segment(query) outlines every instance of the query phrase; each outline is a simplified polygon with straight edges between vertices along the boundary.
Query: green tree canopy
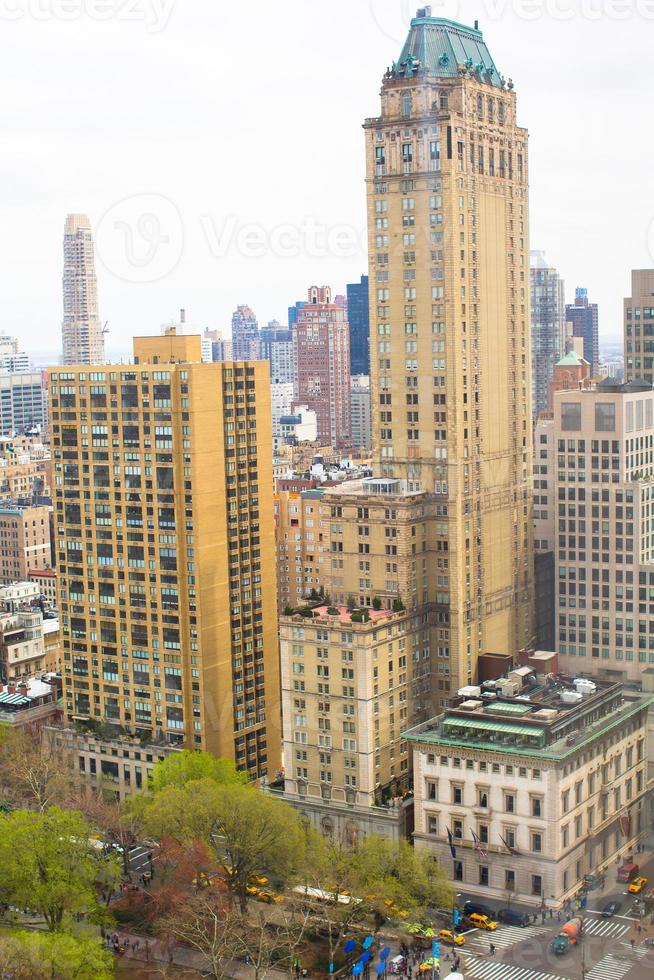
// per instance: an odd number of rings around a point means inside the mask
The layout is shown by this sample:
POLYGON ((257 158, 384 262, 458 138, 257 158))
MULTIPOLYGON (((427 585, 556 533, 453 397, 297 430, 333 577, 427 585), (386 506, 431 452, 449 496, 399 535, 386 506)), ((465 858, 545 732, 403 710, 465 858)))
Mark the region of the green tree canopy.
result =
POLYGON ((114 965, 112 956, 95 937, 78 938, 62 933, 44 934, 21 931, 0 938, 0 975, 19 980, 103 980, 110 980, 114 975, 114 965))
POLYGON ((90 827, 80 813, 53 807, 44 812, 20 811, 0 815, 0 866, 2 870, 0 881, 0 897, 3 903, 36 910, 43 915, 50 930, 54 932, 62 929, 66 914, 96 912, 96 883, 100 881, 103 888, 107 875, 116 863, 114 858, 100 856, 89 844, 90 827))
POLYGON ((148 834, 160 840, 168 836, 180 844, 202 841, 210 845, 229 870, 226 879, 228 888, 244 906, 249 875, 254 871, 267 871, 279 881, 286 881, 303 862, 306 835, 301 819, 295 811, 286 804, 248 785, 219 785, 211 779, 204 778, 181 786, 169 785, 142 802, 144 826, 148 834))
POLYGON ((154 766, 151 778, 151 790, 156 794, 168 786, 183 787, 187 782, 208 779, 219 785, 239 785, 247 782, 247 774, 237 770, 235 764, 227 758, 214 756, 206 752, 200 751, 184 750, 177 753, 172 753, 154 766))

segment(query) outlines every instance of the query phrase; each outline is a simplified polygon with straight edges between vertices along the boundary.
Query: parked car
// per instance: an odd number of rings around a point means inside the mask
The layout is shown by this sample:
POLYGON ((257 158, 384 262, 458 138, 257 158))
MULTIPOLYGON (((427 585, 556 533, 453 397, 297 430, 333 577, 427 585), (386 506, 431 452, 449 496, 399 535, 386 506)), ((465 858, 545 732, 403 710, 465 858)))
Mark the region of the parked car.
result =
POLYGON ((462 946, 465 944, 465 940, 464 936, 455 934, 450 929, 441 929, 438 935, 439 941, 445 944, 450 945, 462 946))
POLYGON ((648 879, 642 876, 639 876, 632 880, 628 887, 628 891, 631 893, 636 894, 640 893, 646 886, 648 882, 648 879))
POLYGON ((603 907, 601 910, 601 915, 609 917, 614 915, 621 910, 622 903, 619 899, 615 898, 611 898, 603 907))
POLYGON ((497 914, 497 918, 499 922, 506 925, 524 927, 529 924, 529 916, 514 909, 506 908, 498 910, 497 914))
POLYGON ((488 917, 490 916, 477 913, 472 913, 469 917, 473 926, 482 930, 493 931, 497 929, 497 922, 488 917))
POLYGON ((605 882, 605 878, 603 874, 589 874, 584 877, 583 884, 588 891, 603 887, 605 882))

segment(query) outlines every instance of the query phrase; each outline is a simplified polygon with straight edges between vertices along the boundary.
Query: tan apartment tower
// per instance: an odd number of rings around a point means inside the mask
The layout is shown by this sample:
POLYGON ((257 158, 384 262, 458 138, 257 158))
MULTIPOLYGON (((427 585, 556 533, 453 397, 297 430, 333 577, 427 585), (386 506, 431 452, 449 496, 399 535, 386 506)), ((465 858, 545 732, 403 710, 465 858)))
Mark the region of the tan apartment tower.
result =
POLYGON ((63 316, 62 331, 63 365, 92 364, 102 364, 104 360, 104 340, 99 312, 93 238, 89 218, 83 214, 68 214, 65 225, 63 248, 64 261, 63 276, 63 316))
POLYGON ((50 389, 56 538, 63 648, 65 713, 68 720, 112 725, 117 735, 135 735, 227 756, 255 776, 275 775, 280 759, 280 724, 269 379, 267 362, 201 363, 201 337, 177 335, 172 327, 165 336, 134 339, 134 364, 50 369, 50 389))
POLYGON ((428 6, 418 11, 398 60, 383 75, 380 116, 366 120, 373 436, 374 470, 408 492, 424 492, 436 499, 437 520, 429 521, 428 548, 449 555, 447 576, 429 562, 428 598, 449 623, 451 683, 454 688, 474 676, 476 656, 483 651, 516 651, 532 640, 532 578, 530 316, 527 131, 517 125, 514 84, 499 74, 480 31, 434 16, 428 6))
POLYGON ((644 380, 651 385, 654 381, 654 268, 643 270, 631 270, 631 297, 624 299, 624 367, 625 381, 644 380))

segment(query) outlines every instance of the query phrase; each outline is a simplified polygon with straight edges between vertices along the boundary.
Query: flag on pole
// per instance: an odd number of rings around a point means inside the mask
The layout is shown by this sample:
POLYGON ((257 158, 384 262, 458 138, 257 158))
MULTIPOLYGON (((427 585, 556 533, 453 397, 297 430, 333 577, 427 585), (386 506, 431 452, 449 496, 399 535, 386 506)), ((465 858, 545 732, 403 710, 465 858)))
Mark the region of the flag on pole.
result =
POLYGON ((483 859, 488 857, 488 852, 482 847, 482 843, 480 839, 472 829, 471 831, 472 835, 475 849, 483 859))
POLYGON ((500 834, 500 838, 507 850, 512 856, 516 855, 519 853, 515 848, 510 846, 502 835, 500 834))
POLYGON ((446 828, 447 832, 448 841, 452 858, 455 859, 457 854, 456 849, 453 842, 453 837, 452 832, 449 827, 446 828))

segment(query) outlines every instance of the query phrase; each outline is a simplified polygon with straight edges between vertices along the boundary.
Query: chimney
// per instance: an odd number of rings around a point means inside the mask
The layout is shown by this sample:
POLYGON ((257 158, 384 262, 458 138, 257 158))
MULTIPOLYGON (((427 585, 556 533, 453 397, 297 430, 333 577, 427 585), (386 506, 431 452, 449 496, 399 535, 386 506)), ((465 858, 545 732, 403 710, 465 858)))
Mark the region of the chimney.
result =
POLYGON ((18 693, 24 696, 28 695, 28 686, 25 682, 21 682, 18 686, 17 691, 18 689, 18 693))
POLYGON ((184 308, 180 309, 180 324, 183 325, 186 323, 186 311, 184 308))
POLYGON ((9 683, 7 689, 8 693, 11 694, 15 694, 16 692, 16 687, 14 683, 9 683))

